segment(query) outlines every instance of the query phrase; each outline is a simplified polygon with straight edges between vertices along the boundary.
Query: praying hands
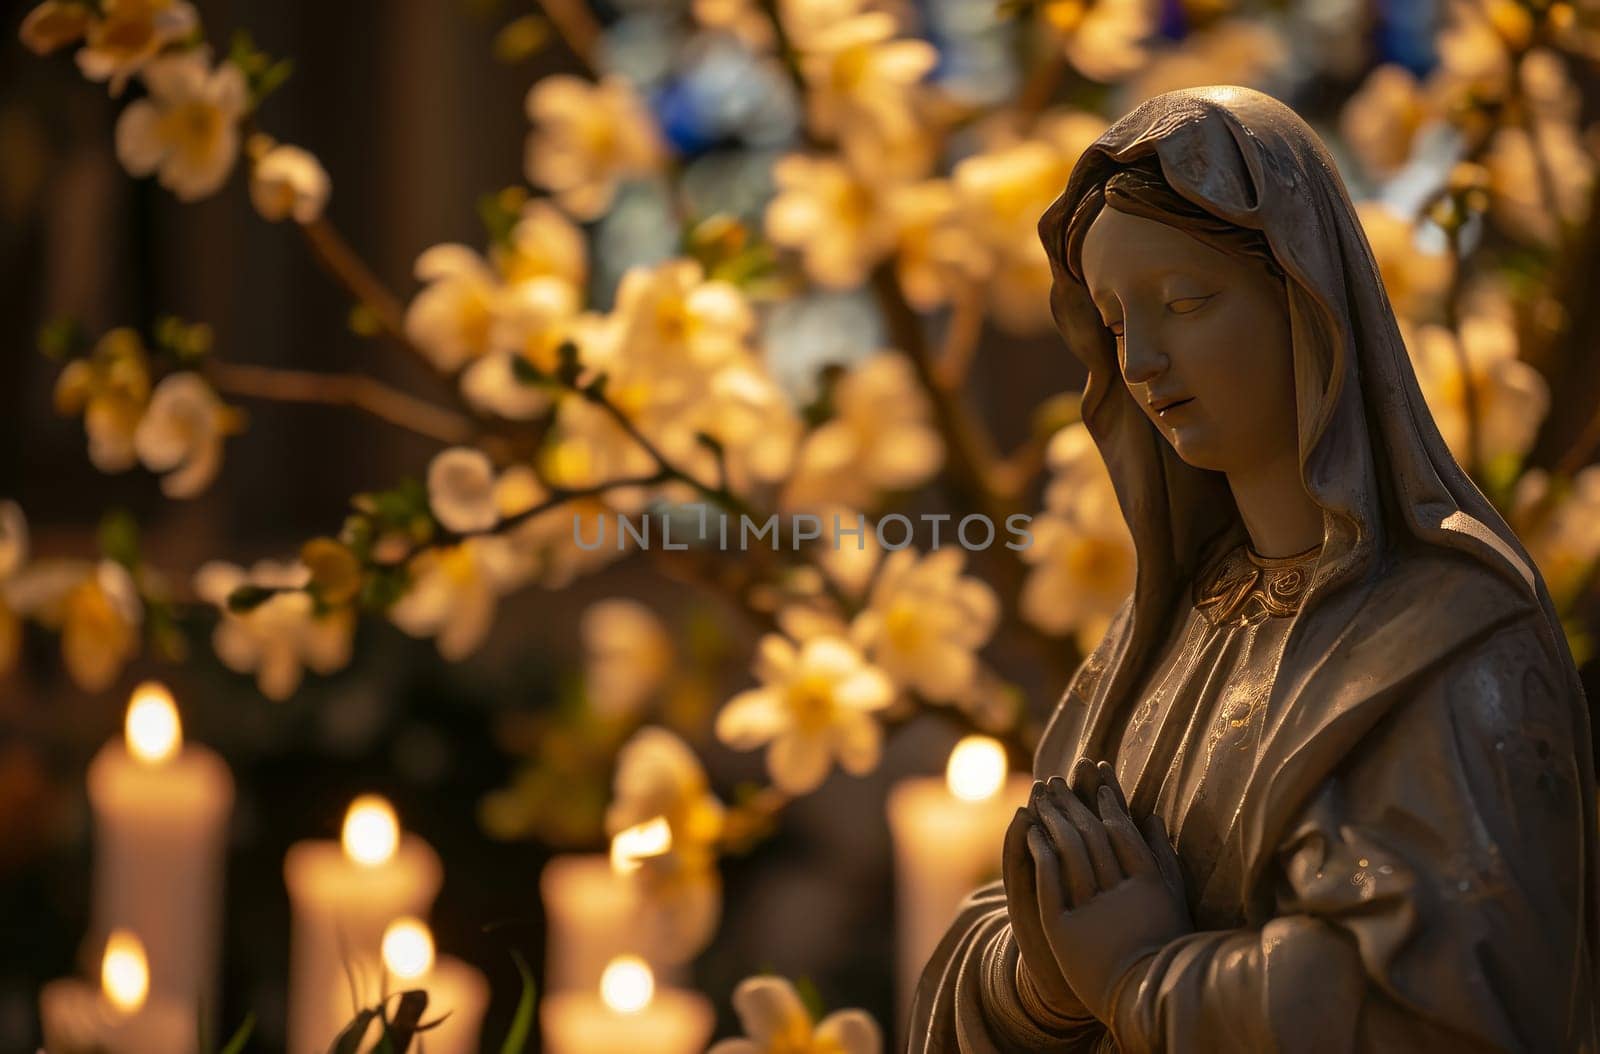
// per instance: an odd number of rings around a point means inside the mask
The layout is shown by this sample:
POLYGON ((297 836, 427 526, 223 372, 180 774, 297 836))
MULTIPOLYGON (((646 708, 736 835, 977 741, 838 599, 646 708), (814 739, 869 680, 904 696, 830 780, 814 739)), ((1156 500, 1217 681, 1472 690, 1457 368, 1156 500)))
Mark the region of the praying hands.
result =
POLYGON ((1159 816, 1152 815, 1136 826, 1111 765, 1082 758, 1073 768, 1070 782, 1058 776, 1035 783, 1029 805, 1019 809, 1006 835, 1003 869, 1008 914, 1026 978, 1018 983, 1034 987, 1028 1002, 1042 1003, 1053 1023, 1064 1025, 1090 1016, 1109 1023, 1120 982, 1137 963, 1177 937, 1193 932, 1177 857, 1159 816))

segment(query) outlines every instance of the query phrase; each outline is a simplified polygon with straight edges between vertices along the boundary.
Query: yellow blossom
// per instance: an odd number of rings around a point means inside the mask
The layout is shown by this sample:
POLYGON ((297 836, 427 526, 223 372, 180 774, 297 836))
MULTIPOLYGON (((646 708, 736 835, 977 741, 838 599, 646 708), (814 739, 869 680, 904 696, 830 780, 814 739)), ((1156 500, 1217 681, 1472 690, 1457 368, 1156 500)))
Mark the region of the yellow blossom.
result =
POLYGON ((70 0, 47 0, 30 11, 23 21, 19 33, 22 43, 36 55, 44 55, 81 40, 94 20, 94 12, 87 4, 70 0))
POLYGON ((527 143, 525 169, 530 183, 550 190, 561 207, 580 220, 593 220, 608 211, 619 182, 656 173, 666 160, 666 150, 647 107, 625 78, 610 75, 595 85, 570 75, 553 75, 542 78, 529 93, 525 109, 534 126, 527 143))
POLYGON ((88 357, 68 363, 58 379, 54 394, 55 407, 64 415, 82 414, 89 443, 89 457, 98 470, 109 473, 124 471, 136 463, 135 434, 150 397, 150 380, 147 356, 139 334, 130 328, 118 328, 105 333, 88 357))
POLYGON ((1053 435, 1046 458, 1053 473, 1045 494, 1046 510, 1030 522, 1031 541, 1021 555, 1033 567, 1025 581, 1020 603, 1023 617, 1046 633, 1060 637, 1073 632, 1082 651, 1092 649, 1134 586, 1135 556, 1132 539, 1120 512, 1109 474, 1085 426, 1076 423, 1053 435))
POLYGON ((1422 393, 1444 440, 1458 460, 1485 469, 1499 470, 1520 460, 1532 443, 1550 404, 1548 385, 1536 369, 1518 358, 1518 339, 1511 319, 1481 311, 1467 314, 1455 332, 1438 325, 1425 325, 1408 335, 1407 344, 1422 393))
POLYGON ((897 352, 882 352, 857 363, 836 383, 833 394, 834 416, 806 436, 785 495, 785 505, 796 509, 836 503, 865 508, 876 503, 882 492, 912 489, 932 477, 943 463, 944 445, 932 422, 931 405, 908 360, 897 352))
POLYGON ((863 1010, 851 1009, 836 1011, 815 1024, 792 984, 784 978, 764 975, 747 978, 734 990, 733 1003, 746 1036, 722 1041, 714 1045, 706 1054, 881 1054, 883 1044, 881 1031, 875 1020, 863 1010))
POLYGON ((162 492, 173 498, 192 498, 206 489, 221 467, 223 438, 241 430, 240 413, 222 402, 198 372, 181 371, 164 378, 155 389, 134 434, 134 445, 140 459, 151 472, 163 473, 162 492))
POLYGON ((186 202, 212 195, 227 179, 239 151, 239 122, 249 101, 244 76, 230 61, 210 69, 207 53, 200 49, 152 60, 141 73, 150 95, 127 106, 116 125, 116 152, 124 167, 136 177, 156 173, 160 183, 186 202))
POLYGON ((411 560, 408 568, 410 580, 406 593, 389 609, 390 619, 405 632, 415 637, 434 637, 440 654, 449 661, 464 659, 481 645, 491 629, 499 595, 517 583, 526 568, 504 538, 490 536, 469 538, 457 545, 429 548, 411 560))
POLYGON ((330 195, 331 187, 329 176, 315 156, 302 148, 290 145, 277 145, 270 148, 254 161, 251 174, 250 191, 253 204, 264 219, 275 222, 290 218, 300 224, 312 223, 320 217, 330 195))
POLYGON ((1407 319, 1426 319, 1439 310, 1454 272, 1453 258, 1444 251, 1425 248, 1419 244, 1415 224, 1375 201, 1357 204, 1357 212, 1379 267, 1385 289, 1397 313, 1407 319))
POLYGON ((319 612, 311 595, 304 591, 311 577, 308 567, 298 562, 260 561, 248 570, 217 560, 203 565, 195 575, 195 592, 218 609, 219 620, 212 637, 214 651, 225 666, 238 673, 255 675, 257 687, 267 698, 279 701, 292 697, 302 681, 305 667, 325 676, 345 667, 350 660, 355 622, 354 611, 348 607, 319 612), (236 612, 229 607, 228 598, 245 584, 278 591, 248 611, 236 612))
POLYGON ((862 169, 921 167, 916 146, 921 138, 915 109, 917 85, 938 62, 938 51, 926 41, 896 38, 896 23, 889 13, 874 11, 849 17, 814 32, 797 42, 800 69, 807 83, 806 101, 810 126, 816 135, 839 141, 845 151, 862 169))
MULTIPOLYGON (((597 713, 608 718, 623 718, 637 713, 644 703, 660 689, 672 667, 675 654, 667 630, 649 608, 633 599, 613 598, 597 602, 586 608, 579 623, 585 658, 585 685, 590 707, 597 713)), ((621 826, 631 826, 637 819, 621 826)))
POLYGON ((85 45, 77 54, 78 67, 86 77, 95 81, 109 81, 112 94, 120 94, 129 78, 143 68, 168 45, 179 42, 195 32, 199 23, 194 6, 181 0, 106 0, 101 9, 101 18, 91 21, 86 30, 85 45))
POLYGON ((1147 0, 1042 0, 1038 8, 1043 28, 1057 38, 1068 60, 1074 68, 1090 79, 1109 82, 1119 80, 1138 70, 1147 59, 1144 43, 1155 27, 1153 4, 1147 0))
POLYGON ((549 278, 559 279, 580 295, 586 284, 588 272, 587 247, 583 232, 564 214, 547 200, 533 199, 524 204, 505 244, 495 246, 490 257, 504 281, 514 286, 527 280, 549 278))
POLYGON ((452 373, 488 351, 501 289, 497 276, 480 254, 461 244, 444 244, 431 247, 418 257, 414 269, 417 278, 427 284, 410 302, 404 320, 405 333, 440 369, 452 373))
POLYGON ((1429 97, 1413 74, 1404 67, 1390 63, 1376 67, 1342 108, 1339 126, 1344 139, 1369 172, 1380 179, 1395 174, 1409 159, 1419 131, 1437 117, 1429 97))
POLYGON ((1558 607, 1565 608, 1575 600, 1590 576, 1600 555, 1600 466, 1591 465, 1579 471, 1564 487, 1553 487, 1549 474, 1539 469, 1530 470, 1519 479, 1514 493, 1512 518, 1519 535, 1536 562, 1558 607))
POLYGON ((612 837, 651 821, 666 821, 671 843, 665 851, 640 859, 629 877, 638 891, 639 923, 643 940, 652 956, 671 963, 688 962, 701 952, 714 936, 721 909, 721 883, 717 868, 717 841, 723 830, 725 808, 711 791, 703 767, 687 744, 666 729, 647 727, 634 734, 618 752, 612 799, 606 811, 605 829, 612 837))
POLYGON ((775 244, 798 250, 807 275, 820 286, 842 289, 863 285, 872 268, 889 255, 895 244, 895 225, 872 188, 860 180, 851 168, 838 159, 792 155, 780 159, 772 170, 777 192, 765 210, 765 231, 775 244))
POLYGON ((883 671, 867 663, 853 645, 840 637, 824 635, 808 639, 799 647, 781 634, 768 634, 760 642, 754 668, 762 686, 739 694, 726 704, 716 719, 716 737, 736 750, 749 750, 768 743, 767 768, 776 786, 792 796, 811 792, 824 781, 835 759, 849 773, 863 776, 879 762, 882 732, 874 715, 891 704, 895 695, 892 682, 883 671))
POLYGON ((979 579, 961 574, 965 556, 960 548, 941 548, 921 557, 909 548, 889 553, 874 583, 865 609, 851 625, 851 639, 864 648, 864 654, 900 686, 915 691, 931 702, 952 703, 971 694, 979 671, 977 652, 986 644, 998 623, 999 601, 992 589, 979 579))
POLYGON ((7 602, 16 614, 34 617, 44 625, 59 630, 64 665, 72 680, 86 692, 101 692, 111 687, 139 648, 143 606, 136 585, 126 568, 113 561, 39 560, 22 569, 6 585, 7 602))
POLYGON ((430 463, 427 475, 427 486, 429 505, 435 517, 446 530, 462 534, 489 531, 499 521, 494 467, 487 455, 474 447, 451 447, 437 454, 430 463))

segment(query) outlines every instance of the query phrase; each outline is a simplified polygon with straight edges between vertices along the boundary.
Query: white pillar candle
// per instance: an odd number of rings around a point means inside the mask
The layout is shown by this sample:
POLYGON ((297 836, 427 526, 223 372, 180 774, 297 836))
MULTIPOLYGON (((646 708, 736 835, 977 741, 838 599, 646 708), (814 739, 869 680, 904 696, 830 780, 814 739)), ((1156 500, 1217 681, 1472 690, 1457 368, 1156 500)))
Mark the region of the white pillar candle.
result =
POLYGON ((894 850, 896 877, 897 994, 898 1020, 904 1021, 921 972, 965 897, 980 886, 999 877, 1004 836, 1016 808, 1025 803, 1033 781, 1022 776, 1007 779, 1004 747, 988 737, 968 736, 953 749, 944 778, 917 778, 896 783, 889 794, 888 815, 894 850))
POLYGON ((392 808, 381 797, 367 796, 355 800, 347 813, 341 840, 308 840, 291 846, 285 860, 285 877, 292 908, 288 1054, 322 1054, 358 1010, 371 1005, 382 995, 381 938, 389 924, 399 917, 427 915, 442 883, 442 867, 436 852, 417 836, 402 835, 392 808))
POLYGON ((649 964, 636 956, 620 956, 603 969, 598 990, 554 992, 545 996, 540 1011, 545 1054, 702 1054, 714 1027, 714 1015, 709 1001, 697 993, 675 988, 656 988, 649 964))
POLYGON ((108 938, 101 964, 102 985, 98 988, 76 978, 53 981, 40 989, 40 1011, 45 1054, 76 1054, 91 1050, 109 1054, 145 1054, 159 1050, 163 1054, 194 1054, 198 1029, 194 1011, 152 993, 149 966, 142 943, 130 931, 114 930, 108 938))
POLYGON ((94 855, 92 928, 87 947, 98 948, 111 931, 122 928, 138 935, 148 954, 151 991, 159 1002, 174 1002, 192 1017, 203 1007, 213 1016, 218 985, 224 856, 227 826, 234 798, 232 777, 221 757, 203 746, 184 742, 178 712, 166 688, 149 681, 134 690, 126 716, 124 740, 106 744, 90 763, 86 784, 94 822, 94 855))
POLYGON ((479 1051, 482 1021, 489 999, 489 986, 483 974, 463 961, 448 957, 436 960, 432 935, 425 924, 414 918, 404 918, 390 924, 383 937, 382 954, 384 965, 390 976, 389 991, 421 989, 428 994, 428 1002, 423 1017, 424 1022, 440 1021, 438 1025, 419 1035, 423 1054, 475 1054, 479 1051))
MULTIPOLYGON (((617 873, 612 856, 604 854, 571 854, 552 857, 541 874, 540 884, 547 925, 545 992, 574 991, 595 992, 606 964, 619 955, 646 953, 637 920, 638 904, 634 885, 627 876, 617 873)), ((682 967, 669 967, 647 955, 655 972, 668 981, 681 977, 682 967)))

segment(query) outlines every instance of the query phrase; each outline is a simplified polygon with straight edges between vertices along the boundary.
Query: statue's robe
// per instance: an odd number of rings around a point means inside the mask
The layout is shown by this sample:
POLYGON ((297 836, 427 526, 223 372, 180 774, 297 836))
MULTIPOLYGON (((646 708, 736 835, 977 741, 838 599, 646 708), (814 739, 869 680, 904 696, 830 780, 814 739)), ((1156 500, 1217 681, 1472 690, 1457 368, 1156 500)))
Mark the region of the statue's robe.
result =
MULTIPOLYGON (((1427 409, 1359 218, 1324 144, 1290 108, 1251 89, 1209 86, 1150 98, 1089 146, 1038 228, 1052 268, 1051 311, 1067 346, 1087 367, 1081 415, 1109 470, 1136 552, 1135 590, 1054 711, 1035 758, 1036 777, 1068 773, 1078 756, 1115 761, 1137 817, 1159 809, 1173 830, 1198 931, 1161 949, 1123 980, 1110 1021, 1048 1031, 1017 997, 1017 956, 999 883, 973 894, 929 963, 913 1002, 907 1049, 913 1054, 1116 1049, 1130 1051, 1600 1051, 1595 1015, 1600 919, 1600 841, 1589 708, 1547 590, 1520 541, 1451 455, 1427 409), (1117 348, 1079 274, 1077 251, 1113 173, 1131 165, 1155 166, 1166 185, 1202 215, 1178 221, 1185 233, 1232 253, 1228 231, 1259 231, 1282 278, 1292 347, 1301 481, 1323 514, 1324 540, 1308 587, 1274 647, 1248 648, 1222 633, 1176 664, 1171 649, 1203 571, 1246 538, 1225 476, 1186 464, 1155 428, 1121 377, 1117 348), (1247 749, 1210 754, 1204 780, 1173 760, 1181 746, 1193 760, 1218 715, 1251 713, 1247 749), (1140 719, 1153 686, 1166 684, 1171 697, 1140 719), (1131 715, 1151 726, 1124 741, 1131 715)), ((1160 208, 1119 192, 1114 207, 1168 223, 1160 208)))
MULTIPOLYGON (((1291 714, 1260 704, 1259 686, 1289 618, 1205 632, 1192 608, 1150 684, 1167 688, 1138 745, 1125 739, 1113 758, 1137 814, 1159 810, 1175 839, 1197 932, 1167 945, 1123 985, 1115 1020, 1062 1036, 1029 1016, 1015 990, 1017 955, 999 882, 973 893, 932 958, 914 1002, 910 1051, 940 1054, 1039 1051, 1559 1051, 1594 1049, 1593 1005, 1583 928, 1584 775, 1575 751, 1589 747, 1562 695, 1562 660, 1547 647, 1540 608, 1475 568, 1421 562, 1397 570, 1362 608, 1388 617, 1357 620, 1291 714), (1437 640, 1429 613, 1493 600, 1496 614, 1449 642, 1437 640)), ((1038 754, 1035 776, 1065 775, 1092 738, 1095 669, 1089 665, 1075 680, 1038 754)))

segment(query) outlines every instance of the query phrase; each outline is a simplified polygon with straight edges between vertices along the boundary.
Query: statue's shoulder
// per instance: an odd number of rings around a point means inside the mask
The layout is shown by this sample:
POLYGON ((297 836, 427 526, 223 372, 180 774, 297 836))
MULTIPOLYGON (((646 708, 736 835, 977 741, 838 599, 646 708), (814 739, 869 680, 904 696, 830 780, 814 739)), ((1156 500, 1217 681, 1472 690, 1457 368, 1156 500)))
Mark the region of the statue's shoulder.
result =
POLYGON ((1512 569, 1498 570, 1464 554, 1432 546, 1393 554, 1375 575, 1364 607, 1370 631, 1383 632, 1414 625, 1432 626, 1436 632, 1448 637, 1472 637, 1513 622, 1544 620, 1544 612, 1531 588, 1515 578, 1512 569))

